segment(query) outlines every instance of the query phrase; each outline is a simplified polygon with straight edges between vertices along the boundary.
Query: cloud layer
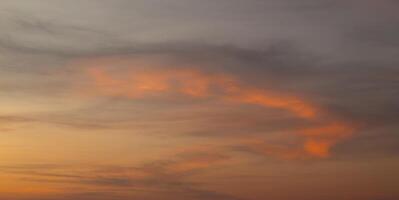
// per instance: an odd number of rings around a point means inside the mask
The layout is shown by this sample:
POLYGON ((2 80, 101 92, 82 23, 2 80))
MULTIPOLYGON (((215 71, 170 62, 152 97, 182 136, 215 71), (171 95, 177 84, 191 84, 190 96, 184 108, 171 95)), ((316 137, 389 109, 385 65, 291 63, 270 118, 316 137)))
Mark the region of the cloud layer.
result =
POLYGON ((0 199, 21 200, 76 200, 179 199, 189 200, 216 199, 275 199, 280 200, 303 199, 309 200, 352 199, 398 199, 397 187, 399 98, 398 3, 393 0, 216 0, 195 1, 191 0, 117 0, 113 1, 93 0, 74 1, 58 0, 29 1, 1 0, 0 5, 0 180, 0 199))

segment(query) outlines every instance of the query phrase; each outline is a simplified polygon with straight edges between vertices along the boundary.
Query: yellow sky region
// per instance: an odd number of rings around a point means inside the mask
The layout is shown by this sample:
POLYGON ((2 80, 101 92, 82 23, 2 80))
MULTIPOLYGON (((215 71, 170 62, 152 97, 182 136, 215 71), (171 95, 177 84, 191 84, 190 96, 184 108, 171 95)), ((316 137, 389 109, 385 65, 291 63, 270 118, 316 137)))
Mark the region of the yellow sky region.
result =
MULTIPOLYGON (((95 130, 97 131, 81 130, 74 128, 65 127, 61 125, 52 125, 44 123, 42 124, 26 124, 21 126, 24 128, 13 131, 2 133, 0 137, 1 158, 0 165, 7 165, 33 163, 33 164, 42 163, 73 164, 77 164, 81 163, 105 165, 110 164, 121 165, 130 164, 137 164, 149 159, 153 159, 163 155, 163 153, 168 147, 162 141, 157 139, 153 136, 140 134, 134 131, 107 130, 103 131, 95 130)), ((168 145, 173 146, 180 146, 171 140, 168 145)), ((166 154, 170 152, 164 152, 166 154)))
MULTIPOLYGON (((26 123, 13 130, 3 132, 0 136, 0 198, 14 199, 23 198, 59 197, 64 194, 103 190, 116 189, 111 186, 80 183, 80 178, 69 178, 63 176, 88 176, 88 178, 94 178, 102 174, 94 172, 108 166, 125 167, 139 167, 146 163, 166 158, 175 154, 177 148, 184 146, 192 141, 166 139, 166 141, 150 135, 135 133, 134 129, 129 131, 119 130, 85 130, 59 125, 54 125, 46 123, 26 123)), ((132 177, 142 177, 142 172, 129 171, 121 175, 132 177)))
POLYGON ((81 99, 74 98, 69 95, 54 97, 50 95, 42 96, 44 95, 37 95, 15 94, 11 94, 6 96, 2 96, 0 99, 0 108, 3 116, 16 116, 14 115, 30 117, 32 115, 48 112, 60 112, 73 109, 78 109, 88 105, 88 102, 81 99))

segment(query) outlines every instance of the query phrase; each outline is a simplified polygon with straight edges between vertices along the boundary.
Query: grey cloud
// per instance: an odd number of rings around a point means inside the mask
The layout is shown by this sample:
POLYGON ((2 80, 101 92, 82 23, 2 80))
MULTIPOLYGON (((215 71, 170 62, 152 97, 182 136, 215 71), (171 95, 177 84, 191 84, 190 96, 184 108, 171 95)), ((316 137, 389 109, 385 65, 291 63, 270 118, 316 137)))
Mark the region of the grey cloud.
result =
POLYGON ((10 124, 16 125, 30 123, 45 123, 60 126, 82 129, 96 130, 107 129, 116 128, 110 124, 106 124, 87 120, 85 121, 78 120, 71 118, 52 118, 51 116, 39 115, 29 115, 31 116, 23 115, 8 115, 6 116, 0 116, 0 124, 5 125, 12 125, 10 124))
MULTIPOLYGON (((192 1, 172 0, 167 2, 158 0, 146 1, 120 1, 112 2, 102 1, 81 1, 79 8, 67 1, 49 1, 38 4, 9 1, 1 2, 4 6, 2 14, 3 21, 0 25, 3 30, 0 39, 0 44, 4 47, 18 51, 66 56, 71 56, 121 52, 138 49, 150 44, 170 44, 174 42, 189 42, 243 46, 258 47, 258 44, 270 40, 293 40, 305 47, 319 52, 324 55, 332 55, 349 59, 356 59, 379 52, 370 50, 362 53, 361 43, 356 40, 345 38, 345 34, 354 27, 366 24, 373 18, 380 17, 380 23, 387 21, 386 17, 378 16, 389 12, 378 10, 370 14, 370 9, 381 9, 373 4, 394 7, 398 5, 387 0, 380 4, 369 0, 366 4, 356 0, 344 1, 338 1, 324 0, 320 1, 308 0, 299 2, 290 0, 279 1, 275 0, 263 1, 253 0, 245 2, 239 1, 192 1)), ((387 33, 391 32, 387 26, 387 33)))
POLYGON ((76 25, 61 24, 56 21, 54 22, 49 19, 45 20, 37 18, 33 16, 25 15, 18 15, 14 16, 8 12, 2 13, 3 15, 2 25, 4 30, 0 36, 0 47, 16 52, 35 54, 41 54, 65 57, 69 57, 73 56, 82 55, 90 51, 94 51, 99 48, 102 49, 112 48, 115 46, 122 45, 121 42, 114 38, 115 36, 85 27, 76 25))

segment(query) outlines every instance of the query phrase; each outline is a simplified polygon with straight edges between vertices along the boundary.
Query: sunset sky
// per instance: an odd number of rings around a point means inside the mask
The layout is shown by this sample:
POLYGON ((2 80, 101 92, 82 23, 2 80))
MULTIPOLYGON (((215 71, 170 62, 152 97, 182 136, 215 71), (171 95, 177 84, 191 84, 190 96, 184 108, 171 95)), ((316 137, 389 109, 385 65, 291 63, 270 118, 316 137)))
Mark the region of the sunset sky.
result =
POLYGON ((399 200, 399 2, 395 0, 0 0, 0 200, 399 200))

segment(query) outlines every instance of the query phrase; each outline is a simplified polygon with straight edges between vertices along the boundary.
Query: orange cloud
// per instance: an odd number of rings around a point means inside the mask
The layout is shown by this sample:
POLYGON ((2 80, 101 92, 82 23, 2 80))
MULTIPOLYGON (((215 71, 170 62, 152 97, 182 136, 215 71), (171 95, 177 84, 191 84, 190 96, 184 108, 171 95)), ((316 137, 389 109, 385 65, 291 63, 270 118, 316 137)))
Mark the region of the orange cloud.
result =
POLYGON ((278 95, 258 89, 246 89, 233 96, 236 100, 242 103, 252 104, 259 105, 265 107, 269 107, 281 109, 289 111, 297 115, 302 118, 312 118, 316 116, 317 112, 316 107, 309 104, 298 98, 290 96, 278 95))
POLYGON ((348 138, 353 134, 355 130, 354 127, 349 125, 342 122, 331 122, 333 123, 318 127, 313 127, 305 129, 300 131, 300 134, 305 137, 304 149, 310 154, 319 157, 328 157, 330 148, 341 140, 348 138))
POLYGON ((128 72, 128 76, 123 77, 117 74, 112 74, 101 68, 88 68, 88 72, 94 81, 97 91, 104 95, 124 96, 130 98, 136 98, 165 93, 178 93, 193 97, 202 97, 211 96, 233 100, 240 103, 253 104, 261 106, 286 110, 304 118, 311 118, 316 116, 317 109, 308 103, 296 97, 275 94, 263 90, 246 87, 241 85, 235 80, 223 75, 209 74, 193 70, 161 70, 128 72))
MULTIPOLYGON (((124 64, 129 66, 129 69, 122 72, 111 72, 102 67, 97 66, 98 62, 88 62, 89 64, 85 66, 94 86, 94 91, 100 95, 125 97, 133 99, 158 96, 168 94, 183 95, 193 98, 212 98, 224 101, 232 101, 241 104, 251 104, 263 107, 284 110, 300 118, 315 122, 320 123, 322 110, 313 104, 298 97, 274 91, 269 91, 259 88, 245 85, 232 76, 221 74, 209 73, 193 69, 186 68, 182 69, 176 68, 168 68, 145 64, 138 69, 134 64, 130 64, 127 60, 124 64)), ((279 147, 259 147, 258 143, 254 148, 261 152, 268 152, 268 154, 286 155, 282 157, 296 157, 300 154, 323 158, 328 156, 332 147, 338 142, 351 136, 355 129, 350 125, 339 120, 324 120, 321 126, 312 127, 297 131, 299 136, 303 138, 303 143, 300 149, 297 148, 293 150, 279 147)), ((109 60, 101 60, 108 64, 112 64, 113 59, 109 60)))
POLYGON ((295 131, 296 135, 300 137, 299 139, 300 143, 291 143, 290 147, 282 145, 271 144, 258 139, 247 139, 240 142, 241 146, 245 148, 250 151, 265 155, 275 156, 286 159, 305 159, 311 157, 323 158, 327 158, 330 154, 331 148, 335 145, 341 141, 349 138, 353 135, 356 130, 354 126, 344 122, 336 120, 325 121, 322 125, 315 125, 311 127, 305 128, 300 129, 295 131))

